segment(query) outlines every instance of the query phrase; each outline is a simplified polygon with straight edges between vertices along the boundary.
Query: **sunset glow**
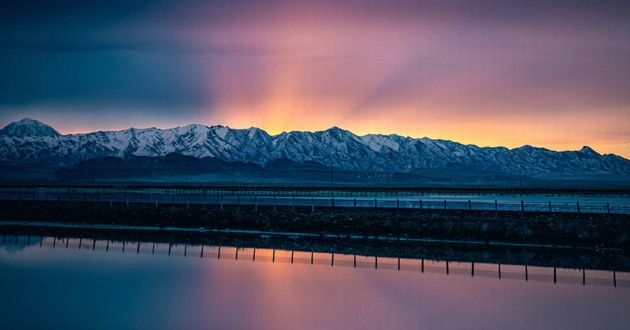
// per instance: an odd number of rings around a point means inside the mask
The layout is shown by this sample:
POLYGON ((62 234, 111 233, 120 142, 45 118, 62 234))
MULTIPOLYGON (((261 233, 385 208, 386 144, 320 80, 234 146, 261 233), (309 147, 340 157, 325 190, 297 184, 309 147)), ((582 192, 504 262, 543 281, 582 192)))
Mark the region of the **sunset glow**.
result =
POLYGON ((558 150, 576 150, 587 144, 597 151, 630 157, 630 61, 630 45, 626 40, 630 27, 630 11, 627 5, 590 1, 555 6, 544 1, 527 2, 487 1, 480 4, 464 1, 280 1, 243 1, 202 3, 191 1, 172 3, 137 2, 130 6, 116 5, 100 13, 78 6, 73 12, 52 8, 49 17, 21 8, 9 8, 10 15, 0 14, 9 28, 0 38, 0 70, 7 73, 0 80, 0 125, 28 116, 47 122, 63 133, 156 126, 164 128, 193 123, 241 128, 258 127, 272 134, 295 130, 323 130, 336 125, 360 135, 376 133, 447 139, 471 145, 518 147, 527 144, 558 150))

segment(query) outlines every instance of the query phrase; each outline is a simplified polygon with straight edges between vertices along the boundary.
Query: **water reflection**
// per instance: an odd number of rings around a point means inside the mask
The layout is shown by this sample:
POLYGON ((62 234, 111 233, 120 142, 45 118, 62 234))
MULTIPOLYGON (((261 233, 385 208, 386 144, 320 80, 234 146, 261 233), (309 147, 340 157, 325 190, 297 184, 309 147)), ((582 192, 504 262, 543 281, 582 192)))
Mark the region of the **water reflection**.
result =
POLYGON ((153 255, 163 255, 177 257, 192 257, 222 259, 231 259, 243 261, 319 265, 334 267, 367 268, 450 275, 531 281, 571 284, 630 287, 630 273, 611 270, 582 269, 520 265, 495 264, 480 262, 464 262, 440 260, 374 256, 341 253, 275 249, 275 248, 236 247, 232 246, 184 244, 152 242, 137 242, 66 237, 35 237, 28 235, 4 235, 1 248, 9 252, 21 251, 33 246, 54 249, 77 249, 85 251, 102 251, 114 253, 153 255))
POLYGON ((626 311, 630 298, 628 273, 614 271, 450 261, 316 251, 221 245, 136 241, 67 236, 6 235, 1 237, 0 256, 1 328, 74 328, 107 329, 116 328, 187 329, 467 329, 530 329, 534 328, 579 329, 605 328, 612 329, 630 329, 630 316, 626 311))

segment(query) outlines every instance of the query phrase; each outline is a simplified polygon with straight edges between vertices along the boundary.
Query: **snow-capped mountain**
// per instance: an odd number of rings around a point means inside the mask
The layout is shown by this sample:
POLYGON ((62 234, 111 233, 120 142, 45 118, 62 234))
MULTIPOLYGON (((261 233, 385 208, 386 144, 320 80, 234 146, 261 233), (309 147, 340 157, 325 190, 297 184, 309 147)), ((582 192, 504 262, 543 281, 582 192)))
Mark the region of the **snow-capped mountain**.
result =
POLYGON ((555 152, 547 149, 528 146, 512 149, 501 147, 480 147, 462 144, 446 140, 419 139, 394 135, 373 134, 358 136, 346 130, 334 127, 324 131, 310 132, 286 132, 271 136, 259 128, 237 129, 221 126, 190 125, 167 129, 152 128, 78 134, 61 135, 51 127, 33 119, 24 119, 0 129, 0 161, 9 164, 43 164, 59 166, 69 166, 85 160, 109 156, 125 158, 136 156, 163 156, 174 153, 200 158, 211 157, 228 162, 254 163, 263 166, 271 161, 285 158, 295 162, 313 161, 340 169, 358 171, 403 172, 416 172, 432 168, 440 168, 455 164, 508 173, 522 173, 529 176, 542 177, 549 175, 630 175, 630 160, 614 155, 601 155, 587 146, 578 151, 555 152))

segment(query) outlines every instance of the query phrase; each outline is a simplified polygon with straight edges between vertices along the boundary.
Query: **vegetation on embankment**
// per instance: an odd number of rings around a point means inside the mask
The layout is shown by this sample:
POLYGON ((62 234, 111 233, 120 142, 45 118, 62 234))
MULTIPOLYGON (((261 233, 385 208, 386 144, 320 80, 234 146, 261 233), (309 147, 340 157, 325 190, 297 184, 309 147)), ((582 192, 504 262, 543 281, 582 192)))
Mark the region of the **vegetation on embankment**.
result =
POLYGON ((123 204, 66 202, 31 202, 1 201, 0 206, 0 220, 14 220, 95 224, 106 224, 165 227, 169 226, 194 228, 300 232, 307 233, 370 236, 383 236, 395 238, 410 238, 531 244, 558 245, 597 248, 630 248, 630 218, 626 215, 551 213, 492 212, 443 210, 421 211, 403 210, 399 213, 395 210, 339 209, 322 209, 312 214, 309 209, 286 209, 260 208, 256 210, 250 208, 227 208, 175 207, 132 204, 128 206, 123 204))

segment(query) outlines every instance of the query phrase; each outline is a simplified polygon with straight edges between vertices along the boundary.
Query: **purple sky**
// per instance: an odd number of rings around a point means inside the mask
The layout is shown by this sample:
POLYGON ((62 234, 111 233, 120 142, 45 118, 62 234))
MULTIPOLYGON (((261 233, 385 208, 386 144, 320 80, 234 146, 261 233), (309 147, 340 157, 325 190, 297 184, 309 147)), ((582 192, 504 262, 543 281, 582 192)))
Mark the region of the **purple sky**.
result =
POLYGON ((557 150, 577 149, 586 144, 603 153, 613 152, 630 158, 630 42, 630 6, 621 1, 350 1, 161 1, 26 1, 3 5, 0 15, 3 25, 0 40, 0 126, 27 116, 45 121, 64 133, 154 126, 169 127, 191 123, 220 124, 238 128, 257 126, 271 133, 293 130, 320 130, 336 125, 357 133, 395 133, 416 137, 426 136, 482 145, 502 145, 513 147, 529 144, 557 150))

